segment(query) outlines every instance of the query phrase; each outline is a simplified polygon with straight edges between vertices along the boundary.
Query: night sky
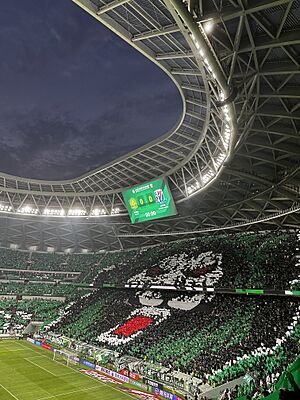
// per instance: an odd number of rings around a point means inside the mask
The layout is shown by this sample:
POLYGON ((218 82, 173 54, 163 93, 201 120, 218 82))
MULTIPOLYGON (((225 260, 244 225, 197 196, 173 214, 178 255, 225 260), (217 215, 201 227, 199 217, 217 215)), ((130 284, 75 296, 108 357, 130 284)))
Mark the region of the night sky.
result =
POLYGON ((106 163, 158 137, 173 127, 181 114, 181 101, 176 87, 160 69, 69 0, 10 0, 0 2, 0 171, 21 176, 39 179, 68 179, 78 176, 106 163))

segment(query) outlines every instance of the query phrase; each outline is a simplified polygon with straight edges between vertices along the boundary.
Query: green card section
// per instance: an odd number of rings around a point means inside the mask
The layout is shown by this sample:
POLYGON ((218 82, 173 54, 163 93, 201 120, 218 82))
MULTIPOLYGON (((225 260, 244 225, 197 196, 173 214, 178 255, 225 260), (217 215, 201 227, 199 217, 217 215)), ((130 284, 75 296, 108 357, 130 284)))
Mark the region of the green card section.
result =
POLYGON ((123 197, 130 216, 131 222, 135 223, 153 220, 170 216, 177 214, 176 208, 169 188, 164 178, 163 178, 143 184, 123 192, 123 197))

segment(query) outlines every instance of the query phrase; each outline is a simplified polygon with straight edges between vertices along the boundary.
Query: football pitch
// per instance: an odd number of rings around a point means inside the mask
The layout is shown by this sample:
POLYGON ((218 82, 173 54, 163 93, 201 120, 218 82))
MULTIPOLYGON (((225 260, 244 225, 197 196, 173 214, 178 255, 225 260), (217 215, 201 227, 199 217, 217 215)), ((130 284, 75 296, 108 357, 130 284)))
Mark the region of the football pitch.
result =
POLYGON ((65 400, 91 400, 95 399, 100 400, 122 400, 137 399, 137 397, 121 391, 120 385, 102 382, 94 378, 88 376, 75 367, 68 366, 60 362, 52 361, 53 353, 49 351, 24 341, 2 340, 0 343, 0 400, 49 400, 54 399, 65 400))

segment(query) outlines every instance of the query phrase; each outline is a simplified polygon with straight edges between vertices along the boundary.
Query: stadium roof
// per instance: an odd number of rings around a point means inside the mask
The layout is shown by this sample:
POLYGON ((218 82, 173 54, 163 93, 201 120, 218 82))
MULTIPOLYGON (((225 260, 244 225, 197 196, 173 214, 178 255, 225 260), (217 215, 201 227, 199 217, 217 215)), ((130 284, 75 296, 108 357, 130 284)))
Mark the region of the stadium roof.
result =
POLYGON ((14 243, 23 248, 35 246, 39 249, 53 247, 59 251, 66 249, 115 249, 155 243, 189 234, 228 229, 274 228, 278 227, 295 228, 299 227, 300 159, 300 118, 299 85, 300 21, 300 0, 252 1, 232 0, 197 1, 163 0, 72 0, 163 69, 175 83, 182 98, 183 110, 181 119, 171 132, 133 152, 90 173, 73 180, 48 182, 22 178, 0 173, 0 208, 1 212, 0 243, 5 246, 14 243), (167 176, 179 212, 178 216, 151 223, 131 225, 121 195, 124 189, 160 176, 167 176))

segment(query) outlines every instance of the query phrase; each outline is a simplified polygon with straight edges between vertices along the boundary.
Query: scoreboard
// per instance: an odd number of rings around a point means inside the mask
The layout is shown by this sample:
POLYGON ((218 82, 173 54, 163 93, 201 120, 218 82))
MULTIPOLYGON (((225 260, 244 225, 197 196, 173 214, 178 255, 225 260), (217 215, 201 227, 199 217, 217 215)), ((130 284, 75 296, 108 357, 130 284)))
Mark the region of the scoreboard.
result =
POLYGON ((143 184, 123 192, 123 197, 132 223, 136 223, 171 216, 177 214, 176 208, 168 185, 165 178, 160 179, 143 184))

